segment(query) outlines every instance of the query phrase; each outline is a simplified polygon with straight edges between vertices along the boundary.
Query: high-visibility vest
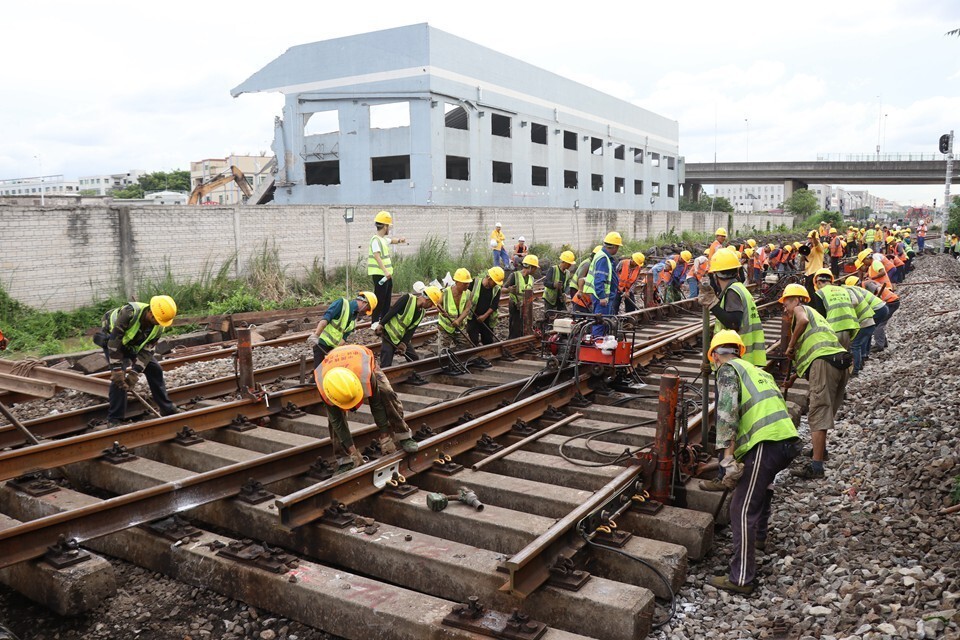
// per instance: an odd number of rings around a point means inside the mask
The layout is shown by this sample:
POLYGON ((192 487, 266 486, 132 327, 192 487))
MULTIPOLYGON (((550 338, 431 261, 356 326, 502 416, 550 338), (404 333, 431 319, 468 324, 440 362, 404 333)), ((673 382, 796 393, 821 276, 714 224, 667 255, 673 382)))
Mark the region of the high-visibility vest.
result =
POLYGON ((350 301, 346 298, 342 298, 342 307, 340 315, 325 326, 318 339, 328 347, 333 348, 337 347, 344 338, 355 329, 356 323, 355 315, 351 313, 350 301))
MULTIPOLYGON (((569 280, 569 272, 567 272, 565 276, 561 271, 559 265, 553 265, 551 268, 553 284, 560 282, 563 290, 566 290, 566 284, 569 280)), ((551 305, 555 305, 561 292, 552 287, 545 287, 543 291, 543 298, 546 304, 551 305)))
MULTIPOLYGON (((501 287, 494 283, 491 292, 491 301, 490 305, 493 310, 491 314, 485 322, 492 324, 496 322, 499 314, 499 302, 501 287)), ((474 278, 472 297, 472 316, 476 319, 476 310, 478 306, 482 285, 483 278, 474 278)))
POLYGON ((608 297, 610 292, 609 286, 613 276, 612 260, 603 249, 594 255, 587 275, 585 279, 584 288, 584 292, 595 296, 600 299, 608 297), (607 284, 607 290, 602 292, 604 294, 599 296, 595 289, 595 273, 598 262, 601 259, 606 260, 608 277, 607 284))
POLYGON ((441 303, 441 308, 445 311, 447 315, 442 313, 438 314, 438 326, 444 331, 449 334, 455 334, 455 328, 453 324, 453 320, 460 316, 465 309, 470 296, 465 289, 461 294, 459 304, 455 301, 453 293, 452 285, 443 291, 441 303))
POLYGON ((720 366, 730 366, 736 373, 740 383, 739 414, 739 424, 736 436, 734 458, 741 459, 757 444, 764 441, 775 442, 798 437, 797 431, 790 416, 783 398, 773 377, 765 371, 738 357, 720 366))
MULTIPOLYGON (((799 339, 795 357, 795 365, 799 376, 804 376, 814 360, 818 358, 845 352, 838 340, 836 335, 827 320, 814 309, 806 305, 800 305, 806 315, 808 322, 803 333, 799 339)), ((791 323, 791 331, 795 323, 795 318, 791 323)))
POLYGON ((418 307, 416 297, 408 294, 408 299, 403 311, 393 316, 384 326, 384 331, 392 344, 397 345, 402 341, 408 330, 412 327, 418 326, 424 317, 424 312, 423 308, 418 307))
POLYGON ((876 311, 871 300, 875 300, 882 306, 884 303, 878 298, 864 289, 857 287, 845 287, 850 300, 854 307, 858 322, 861 323, 865 320, 874 317, 876 311))
POLYGON ((699 281, 703 279, 709 273, 710 261, 706 256, 700 256, 694 260, 694 268, 692 276, 699 281))
MULTIPOLYGON (((744 284, 739 282, 734 282, 722 292, 720 299, 720 307, 724 308, 725 297, 731 293, 740 296, 744 310, 740 325, 736 330, 744 344, 746 348, 743 359, 756 366, 763 367, 767 362, 765 342, 762 323, 754 300, 744 284)), ((714 324, 714 334, 726 328, 717 320, 714 324)))
POLYGON ((317 386, 321 396, 325 403, 329 405, 333 404, 323 390, 322 379, 332 370, 338 368, 345 368, 355 373, 360 380, 364 398, 372 397, 372 380, 375 368, 375 357, 372 351, 363 345, 346 345, 334 349, 326 355, 319 367, 319 375, 315 375, 317 386))
POLYGON ((374 235, 371 240, 371 244, 368 248, 368 265, 367 269, 368 275, 393 275, 393 269, 389 253, 389 248, 390 242, 378 235, 374 235), (386 269, 386 274, 376 261, 373 247, 374 242, 379 245, 381 259, 386 269))
POLYGON ((514 284, 517 292, 509 294, 510 301, 517 307, 521 306, 524 296, 525 291, 533 288, 533 283, 534 281, 532 273, 525 277, 521 271, 514 271, 514 284))
POLYGON ((867 229, 864 235, 864 239, 865 243, 869 244, 873 244, 875 241, 876 233, 874 229, 867 229))
POLYGON ((826 313, 826 319, 835 333, 848 330, 856 334, 859 329, 859 324, 855 310, 849 296, 841 287, 834 285, 825 285, 815 293, 823 301, 826 313))
POLYGON ((632 258, 626 258, 620 261, 617 269, 618 273, 618 290, 625 293, 631 289, 635 282, 639 279, 641 268, 634 262, 632 258))
POLYGON ((833 257, 843 257, 843 248, 840 236, 839 235, 831 239, 829 247, 830 247, 830 255, 833 257))
MULTIPOLYGON (((157 324, 147 333, 145 339, 138 344, 131 344, 139 331, 143 315, 150 306, 148 303, 130 302, 129 305, 134 309, 135 313, 132 322, 121 338, 122 345, 134 353, 138 353, 148 344, 159 337, 163 332, 164 328, 157 324)), ((108 329, 111 333, 114 330, 119 313, 123 307, 118 307, 110 312, 108 329)))

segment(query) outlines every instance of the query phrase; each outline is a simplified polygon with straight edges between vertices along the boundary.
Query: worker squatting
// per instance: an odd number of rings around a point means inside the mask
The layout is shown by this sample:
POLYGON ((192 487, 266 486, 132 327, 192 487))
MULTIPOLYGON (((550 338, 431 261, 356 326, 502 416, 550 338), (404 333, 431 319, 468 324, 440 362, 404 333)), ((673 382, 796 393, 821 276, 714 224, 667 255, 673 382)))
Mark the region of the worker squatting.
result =
MULTIPOLYGON (((717 228, 714 242, 696 259, 688 249, 660 260, 647 270, 644 253, 618 257, 624 243, 621 234, 611 230, 587 257, 565 249, 542 276, 545 309, 611 315, 648 305, 651 289, 656 302, 695 297, 715 320, 707 356, 717 384, 716 448, 719 462, 717 478, 701 482, 702 489, 733 492, 729 512, 734 545, 728 575, 711 579, 714 586, 740 593, 751 593, 756 572, 754 552, 766 544, 774 477, 798 456, 797 415, 791 415, 776 381, 763 369, 767 362, 763 325, 748 283, 791 275, 797 282, 786 285, 780 298, 789 329, 784 352, 794 372, 785 389, 799 376, 809 380, 809 419, 812 447, 807 461, 791 470, 796 477, 813 480, 824 478, 828 440, 850 376, 856 376, 870 356, 888 347, 884 329, 900 305, 895 286, 907 275, 915 252, 911 229, 851 227, 842 235, 828 224, 810 232, 804 242, 759 245, 754 239, 728 246, 726 230, 717 228)), ((402 402, 383 371, 398 355, 410 361, 420 357, 411 340, 429 308, 437 308, 440 353, 497 342, 501 293, 508 294, 508 337, 519 337, 532 323, 523 301, 531 295, 542 265, 520 237, 512 258, 504 251, 502 225, 497 223, 489 239, 495 264, 475 278, 466 268, 457 268, 446 286, 415 284, 412 292, 399 294, 393 302, 391 246, 405 240, 388 236, 393 215, 383 210, 375 217, 376 233, 369 244, 367 269, 372 288, 333 302, 306 341, 313 349, 316 385, 326 409, 334 449, 344 453, 338 473, 366 463, 352 439, 346 416, 367 402, 380 434, 374 444, 383 453, 419 450, 405 419, 402 402), (361 317, 368 317, 381 343, 379 358, 366 346, 346 343, 361 317)), ((162 416, 178 412, 168 395, 153 349, 178 312, 174 299, 160 294, 147 303, 131 302, 106 313, 94 341, 103 348, 110 370, 109 419, 114 425, 124 419, 128 392, 143 400, 135 391, 142 375, 162 416)), ((921 224, 915 237, 922 249, 927 227, 921 224)), ((0 332, 0 350, 8 343, 0 332)))

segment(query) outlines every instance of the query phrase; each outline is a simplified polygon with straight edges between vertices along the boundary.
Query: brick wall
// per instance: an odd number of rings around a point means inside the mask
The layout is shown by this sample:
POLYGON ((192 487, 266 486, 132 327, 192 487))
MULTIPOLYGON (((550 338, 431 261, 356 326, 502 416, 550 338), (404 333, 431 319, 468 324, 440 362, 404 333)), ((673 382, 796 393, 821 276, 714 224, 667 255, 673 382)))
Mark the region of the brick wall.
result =
MULTIPOLYGON (((234 275, 245 272, 252 257, 275 247, 289 275, 300 276, 316 262, 327 268, 365 259, 377 207, 356 207, 348 244, 342 207, 299 205, 251 207, 189 206, 122 207, 115 204, 100 206, 0 206, 0 282, 14 298, 32 306, 50 310, 70 310, 119 292, 131 297, 142 283, 162 278, 168 270, 179 281, 195 280, 228 264, 234 275)), ((583 210, 556 209, 391 207, 395 222, 394 235, 407 238, 407 244, 396 251, 411 254, 428 236, 446 238, 451 249, 458 252, 468 239, 485 245, 495 222, 500 221, 509 244, 523 234, 529 243, 570 244, 580 251, 587 250, 609 230, 618 230, 628 238, 652 238, 667 231, 711 231, 719 226, 732 227, 731 238, 741 229, 765 230, 781 224, 792 225, 793 217, 773 214, 737 214, 730 219, 729 214, 665 211, 583 210)))

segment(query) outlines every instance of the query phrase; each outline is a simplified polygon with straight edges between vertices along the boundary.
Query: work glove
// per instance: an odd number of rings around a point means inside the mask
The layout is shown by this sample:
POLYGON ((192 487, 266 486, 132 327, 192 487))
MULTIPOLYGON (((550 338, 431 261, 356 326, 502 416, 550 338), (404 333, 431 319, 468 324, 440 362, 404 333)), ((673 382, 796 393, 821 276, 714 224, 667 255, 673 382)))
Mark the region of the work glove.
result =
POLYGON ((703 308, 711 309, 719 303, 719 300, 715 292, 710 285, 701 288, 698 297, 698 301, 703 308))
POLYGON ((317 335, 312 333, 308 336, 307 341, 308 346, 312 348, 317 347, 319 343, 319 339, 317 335))
POLYGON ((111 371, 110 379, 112 384, 116 386, 122 390, 126 390, 126 383, 124 373, 121 369, 116 369, 111 371))
POLYGON ((378 336, 382 336, 383 332, 383 326, 378 324, 374 330, 375 335, 378 336))
POLYGON ((744 465, 736 461, 733 456, 726 456, 721 460, 720 465, 724 470, 724 474, 722 482, 726 488, 731 490, 735 488, 738 481, 743 476, 744 465))
POLYGON ((140 376, 138 372, 131 368, 127 373, 124 379, 127 388, 131 390, 135 389, 138 383, 140 376))

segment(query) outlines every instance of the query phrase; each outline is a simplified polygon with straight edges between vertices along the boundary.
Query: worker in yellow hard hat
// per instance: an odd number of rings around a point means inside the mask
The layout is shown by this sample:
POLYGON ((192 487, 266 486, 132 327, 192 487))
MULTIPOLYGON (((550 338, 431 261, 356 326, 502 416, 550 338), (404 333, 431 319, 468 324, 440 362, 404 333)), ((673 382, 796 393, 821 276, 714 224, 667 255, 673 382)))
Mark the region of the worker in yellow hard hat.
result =
POLYGON ((566 250, 561 252, 557 264, 552 265, 547 271, 543 292, 544 310, 566 311, 566 293, 573 279, 572 266, 577 262, 573 251, 566 250))
POLYGON ((641 274, 645 261, 645 255, 641 252, 635 252, 631 256, 622 258, 619 262, 616 269, 617 277, 617 294, 611 311, 614 315, 619 313, 622 304, 627 312, 636 311, 638 307, 635 296, 635 290, 638 285, 642 285, 645 280, 641 274))
POLYGON ((716 448, 720 453, 721 478, 701 485, 715 483, 732 492, 729 510, 732 541, 732 554, 727 575, 710 577, 709 582, 714 587, 741 594, 753 592, 756 573, 755 548, 765 549, 774 481, 777 474, 788 466, 796 454, 799 438, 795 423, 773 377, 762 369, 742 358, 747 348, 736 331, 722 330, 713 335, 707 355, 716 372, 716 448))
POLYGON ((838 233, 836 228, 831 227, 830 230, 828 249, 830 257, 830 269, 834 278, 838 278, 840 274, 841 263, 845 253, 845 245, 843 239, 838 233))
POLYGON ((493 265, 500 268, 507 269, 509 265, 509 257, 504 246, 505 237, 502 231, 502 226, 501 222, 497 221, 493 230, 490 235, 490 244, 493 254, 493 265))
MULTIPOLYGON (((614 258, 623 244, 622 235, 615 231, 611 231, 604 237, 602 249, 594 256, 584 284, 584 293, 589 295, 593 305, 592 313, 609 316, 612 312, 618 287, 614 258)), ((592 330, 594 337, 603 336, 605 331, 603 324, 596 324, 592 330)))
MULTIPOLYGON (((528 254, 522 261, 520 270, 511 272, 505 282, 503 290, 509 294, 509 332, 508 337, 512 339, 524 336, 524 325, 528 324, 532 330, 533 317, 525 317, 524 308, 524 302, 527 295, 533 296, 534 274, 539 268, 539 260, 536 255, 528 254)), ((528 308, 532 311, 532 305, 528 308)))
POLYGON ((483 278, 475 278, 472 287, 470 318, 466 327, 469 340, 476 344, 491 344, 500 340, 495 331, 499 313, 499 304, 501 288, 504 284, 505 274, 503 269, 499 267, 494 267, 489 269, 483 278))
POLYGON ((799 252, 805 257, 805 264, 804 268, 805 278, 805 285, 811 297, 814 295, 815 290, 813 280, 814 274, 824 266, 824 257, 825 253, 820 234, 817 230, 813 230, 808 233, 807 241, 803 246, 807 247, 799 252))
POLYGON ((445 350, 456 351, 471 345, 465 330, 472 306, 472 297, 469 288, 474 279, 467 269, 460 267, 454 272, 452 284, 443 290, 438 315, 438 329, 439 347, 441 351, 445 350))
POLYGON ((687 250, 683 250, 674 257, 676 265, 671 274, 671 277, 668 283, 666 302, 674 302, 683 299, 682 287, 686 282, 689 274, 692 273, 692 253, 687 250))
POLYGON ((790 319, 790 332, 784 356, 793 360, 797 375, 808 379, 808 419, 813 447, 812 462, 791 472, 798 477, 815 479, 824 477, 824 462, 826 455, 827 431, 833 427, 836 414, 842 404, 848 377, 848 369, 852 364, 852 356, 840 344, 829 322, 809 304, 811 297, 803 285, 788 283, 779 301, 784 305, 785 316, 790 319))
POLYGON ((377 442, 380 450, 386 456, 397 451, 398 443, 405 452, 414 453, 419 449, 405 420, 402 402, 386 376, 377 364, 375 356, 369 348, 361 345, 345 345, 332 350, 315 369, 315 381, 327 411, 328 424, 334 451, 340 446, 350 457, 337 471, 343 471, 361 465, 366 462, 355 446, 345 413, 358 409, 366 399, 369 404, 371 413, 380 432, 377 442))
POLYGON ((127 391, 136 389, 141 373, 145 375, 152 396, 163 416, 175 414, 178 410, 169 397, 165 386, 163 370, 157 361, 154 354, 157 343, 166 328, 171 326, 177 313, 177 306, 173 298, 167 295, 157 295, 152 297, 149 303, 131 302, 106 312, 102 318, 101 328, 92 341, 102 348, 111 374, 108 394, 109 406, 107 416, 110 425, 117 425, 125 418, 127 391))
POLYGON ((405 293, 400 295, 397 300, 383 316, 381 324, 374 331, 381 339, 380 362, 381 367, 393 366, 394 354, 397 353, 405 357, 408 361, 419 360, 419 356, 412 344, 412 337, 423 319, 426 308, 440 304, 442 295, 440 289, 434 286, 425 286, 421 283, 414 283, 414 294, 405 293))
POLYGON ((602 249, 602 245, 596 245, 593 249, 590 255, 585 257, 579 264, 574 274, 574 279, 571 283, 571 289, 569 293, 572 305, 572 310, 579 313, 592 313, 592 301, 589 296, 584 293, 584 289, 586 278, 593 259, 602 249))
POLYGON ((392 279, 394 270, 390 254, 390 245, 405 243, 405 238, 392 238, 388 236, 393 220, 392 215, 387 211, 379 211, 374 218, 376 230, 375 234, 371 239, 368 251, 367 273, 371 278, 374 294, 385 303, 371 315, 371 327, 376 329, 387 311, 392 296, 393 284, 392 279))
POLYGON ((727 239, 727 233, 725 228, 720 227, 715 232, 715 240, 708 249, 708 257, 712 258, 712 257, 717 250, 725 246, 727 239))
POLYGON ((371 316, 378 305, 378 297, 371 291, 360 291, 355 299, 339 298, 330 304, 314 330, 307 338, 307 344, 312 348, 315 363, 320 362, 327 353, 344 343, 347 337, 355 330, 357 319, 362 315, 371 316))
POLYGON ((703 307, 709 310, 716 319, 714 325, 714 333, 727 329, 737 331, 746 346, 745 359, 759 367, 767 365, 763 327, 754 298, 744 284, 739 281, 741 274, 741 264, 734 251, 727 247, 716 252, 711 260, 709 272, 713 279, 702 281, 698 300, 703 307))

